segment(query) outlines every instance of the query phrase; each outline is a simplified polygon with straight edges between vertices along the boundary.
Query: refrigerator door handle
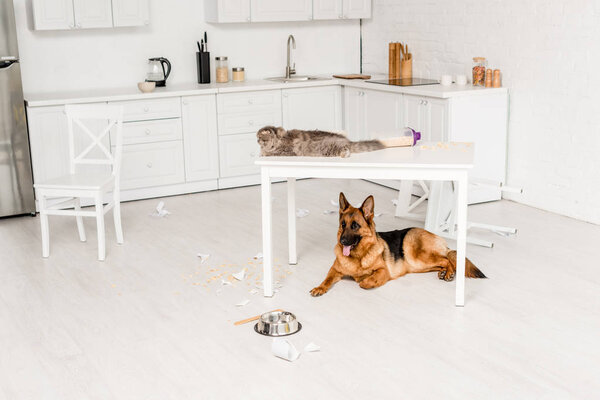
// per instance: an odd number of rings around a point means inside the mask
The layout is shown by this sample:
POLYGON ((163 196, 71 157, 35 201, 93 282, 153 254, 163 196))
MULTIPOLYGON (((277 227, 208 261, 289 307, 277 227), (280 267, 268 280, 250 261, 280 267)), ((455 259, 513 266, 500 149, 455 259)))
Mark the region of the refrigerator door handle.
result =
POLYGON ((17 59, 7 59, 5 60, 0 60, 0 69, 3 69, 8 68, 15 63, 19 62, 19 60, 17 59))

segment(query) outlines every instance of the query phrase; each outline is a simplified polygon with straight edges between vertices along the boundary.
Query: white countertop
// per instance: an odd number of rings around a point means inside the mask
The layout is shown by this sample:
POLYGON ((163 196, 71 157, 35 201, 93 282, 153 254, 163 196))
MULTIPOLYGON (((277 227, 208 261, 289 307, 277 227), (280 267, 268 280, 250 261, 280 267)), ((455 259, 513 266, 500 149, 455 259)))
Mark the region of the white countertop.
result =
MULTIPOLYGON (((209 94, 293 88, 339 85, 345 86, 439 98, 447 98, 456 96, 495 92, 505 93, 507 88, 490 88, 474 87, 469 84, 462 86, 454 84, 450 86, 443 86, 439 84, 431 85, 403 87, 372 83, 362 80, 351 80, 331 78, 316 80, 285 83, 267 80, 258 80, 239 82, 200 84, 195 83, 183 84, 169 84, 165 87, 157 88, 152 93, 143 93, 138 90, 136 84, 126 88, 112 88, 65 92, 37 93, 26 93, 25 97, 28 107, 36 107, 83 103, 110 101, 121 101, 209 94)), ((374 76, 370 79, 381 79, 385 76, 374 76)))

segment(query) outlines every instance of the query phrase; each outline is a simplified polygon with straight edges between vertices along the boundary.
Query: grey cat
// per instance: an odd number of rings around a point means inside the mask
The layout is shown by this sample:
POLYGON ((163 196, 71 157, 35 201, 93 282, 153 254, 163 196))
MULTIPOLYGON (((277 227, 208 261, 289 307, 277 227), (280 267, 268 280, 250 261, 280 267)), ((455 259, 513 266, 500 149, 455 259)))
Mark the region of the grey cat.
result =
POLYGON ((317 130, 312 131, 300 130, 286 130, 281 127, 267 126, 260 129, 257 133, 258 142, 261 148, 261 156, 294 156, 323 157, 348 157, 353 153, 367 152, 384 149, 389 146, 378 140, 352 141, 343 135, 336 133, 317 130))

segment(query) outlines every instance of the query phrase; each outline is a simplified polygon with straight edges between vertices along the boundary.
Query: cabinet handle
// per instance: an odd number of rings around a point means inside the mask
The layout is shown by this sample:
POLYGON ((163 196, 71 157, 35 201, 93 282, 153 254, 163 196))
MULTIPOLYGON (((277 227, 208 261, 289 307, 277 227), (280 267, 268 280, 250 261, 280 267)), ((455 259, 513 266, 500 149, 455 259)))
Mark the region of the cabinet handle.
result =
POLYGON ((150 129, 146 129, 145 131, 146 135, 150 135, 151 131, 150 129))
POLYGON ((429 104, 428 103, 428 101, 424 100, 423 103, 425 105, 429 104))
POLYGON ((282 96, 287 98, 288 96, 287 92, 286 94, 285 92, 282 96))
POLYGON ((248 121, 248 123, 251 127, 252 126, 254 125, 254 121, 248 121))
POLYGON ((253 104, 253 100, 252 99, 248 99, 248 104, 252 105, 253 104))
POLYGON ((148 163, 147 166, 147 168, 152 168, 153 164, 152 166, 152 163, 148 163))
POLYGON ((182 105, 188 105, 188 101, 186 100, 185 99, 182 103, 184 104, 182 105))
POLYGON ((144 107, 143 110, 144 112, 148 112, 149 111, 149 107, 144 107))

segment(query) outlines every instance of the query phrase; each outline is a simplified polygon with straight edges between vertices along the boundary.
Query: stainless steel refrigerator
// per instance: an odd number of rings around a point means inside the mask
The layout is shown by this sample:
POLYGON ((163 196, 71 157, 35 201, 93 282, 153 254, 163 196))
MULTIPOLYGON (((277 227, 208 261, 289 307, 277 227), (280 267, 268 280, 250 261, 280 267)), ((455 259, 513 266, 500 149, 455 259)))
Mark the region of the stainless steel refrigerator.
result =
POLYGON ((23 94, 17 42, 15 19, 13 7, 13 0, 0 0, 0 217, 36 212, 35 208, 28 134, 23 94))

